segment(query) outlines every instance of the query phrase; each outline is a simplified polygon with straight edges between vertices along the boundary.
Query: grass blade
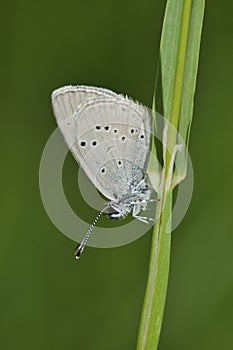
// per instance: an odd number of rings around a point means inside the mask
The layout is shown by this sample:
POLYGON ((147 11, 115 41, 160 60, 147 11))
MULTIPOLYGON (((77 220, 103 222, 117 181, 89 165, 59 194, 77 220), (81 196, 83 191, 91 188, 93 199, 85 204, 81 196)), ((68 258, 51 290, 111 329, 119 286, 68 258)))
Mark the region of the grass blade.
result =
MULTIPOLYGON (((205 0, 167 0, 161 40, 158 72, 153 104, 153 108, 163 115, 180 134, 187 147, 189 138, 192 117, 193 105, 200 45, 202 25, 204 12, 205 0)), ((172 127, 168 127, 166 148, 164 148, 164 163, 161 176, 160 201, 156 211, 157 220, 153 230, 148 278, 141 318, 138 337, 137 350, 157 350, 162 322, 168 281, 170 256, 171 239, 169 224, 172 211, 172 190, 175 184, 179 183, 186 175, 186 159, 185 152, 178 153, 176 157, 181 164, 183 171, 182 176, 173 173, 173 183, 168 186, 169 168, 172 172, 171 156, 177 144, 177 134, 172 131, 172 127)), ((153 162, 151 162, 147 171, 153 185, 153 176, 158 176, 157 167, 153 169, 153 162)), ((151 147, 156 147, 154 142, 151 147)), ((155 154, 155 150, 151 150, 155 154)))

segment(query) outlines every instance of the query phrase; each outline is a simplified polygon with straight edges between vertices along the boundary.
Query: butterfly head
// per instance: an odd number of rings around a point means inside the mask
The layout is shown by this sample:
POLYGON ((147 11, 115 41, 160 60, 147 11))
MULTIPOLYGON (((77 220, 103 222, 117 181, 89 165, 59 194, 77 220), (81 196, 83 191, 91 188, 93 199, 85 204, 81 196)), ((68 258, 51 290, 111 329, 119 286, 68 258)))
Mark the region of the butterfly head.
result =
POLYGON ((123 219, 131 212, 130 206, 125 205, 118 203, 113 203, 111 204, 110 204, 108 209, 104 214, 109 220, 116 221, 123 219))

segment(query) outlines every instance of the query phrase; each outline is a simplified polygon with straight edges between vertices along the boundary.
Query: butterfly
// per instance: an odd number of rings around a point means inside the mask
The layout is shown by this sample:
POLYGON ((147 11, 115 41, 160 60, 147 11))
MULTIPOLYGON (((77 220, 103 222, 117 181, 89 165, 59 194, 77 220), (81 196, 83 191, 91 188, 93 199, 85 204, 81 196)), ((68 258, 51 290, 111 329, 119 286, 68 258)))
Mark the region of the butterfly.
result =
POLYGON ((119 220, 129 215, 145 223, 153 222, 153 219, 139 215, 142 210, 146 210, 148 202, 157 201, 151 198, 152 191, 146 174, 151 140, 151 116, 146 107, 122 95, 103 88, 79 85, 81 86, 64 86, 52 92, 52 104, 57 123, 67 145, 75 159, 95 186, 109 201, 94 220, 83 239, 75 250, 75 257, 79 259, 87 243, 89 237, 100 216, 104 215, 113 220, 119 220))

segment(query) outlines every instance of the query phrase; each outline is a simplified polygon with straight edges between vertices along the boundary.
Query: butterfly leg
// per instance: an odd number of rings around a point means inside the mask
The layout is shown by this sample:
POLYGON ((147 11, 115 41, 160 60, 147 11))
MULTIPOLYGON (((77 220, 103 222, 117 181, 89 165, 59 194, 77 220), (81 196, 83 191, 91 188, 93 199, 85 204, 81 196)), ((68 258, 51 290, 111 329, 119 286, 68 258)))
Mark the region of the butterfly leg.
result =
POLYGON ((133 208, 132 215, 135 218, 140 221, 148 224, 150 223, 154 223, 154 219, 144 216, 140 216, 138 215, 142 208, 141 209, 141 205, 137 204, 135 204, 133 208))
POLYGON ((135 215, 139 214, 141 210, 145 211, 148 210, 146 211, 151 211, 152 209, 147 207, 147 204, 153 202, 159 201, 161 199, 143 199, 145 200, 140 200, 132 202, 130 203, 134 205, 134 212, 136 213, 135 215), (137 209, 137 211, 135 207, 138 206, 137 209))
POLYGON ((151 218, 143 216, 139 216, 137 215, 133 217, 136 218, 138 220, 147 224, 152 223, 150 224, 154 223, 155 220, 151 218))
POLYGON ((133 202, 131 202, 131 204, 136 205, 137 204, 146 203, 159 201, 159 199, 143 199, 145 200, 140 200, 133 202))

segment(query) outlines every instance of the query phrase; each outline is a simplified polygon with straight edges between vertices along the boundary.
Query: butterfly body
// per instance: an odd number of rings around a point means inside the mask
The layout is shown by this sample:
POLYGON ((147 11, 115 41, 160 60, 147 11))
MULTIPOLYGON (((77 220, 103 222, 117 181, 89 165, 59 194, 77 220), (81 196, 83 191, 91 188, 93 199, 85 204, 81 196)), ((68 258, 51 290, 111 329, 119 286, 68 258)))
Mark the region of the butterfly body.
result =
POLYGON ((145 178, 137 186, 133 188, 124 196, 118 199, 109 202, 108 207, 109 213, 104 213, 108 218, 114 220, 119 220, 127 217, 131 212, 133 217, 137 218, 137 216, 142 210, 146 210, 147 203, 150 201, 151 194, 151 190, 149 189, 145 178))

